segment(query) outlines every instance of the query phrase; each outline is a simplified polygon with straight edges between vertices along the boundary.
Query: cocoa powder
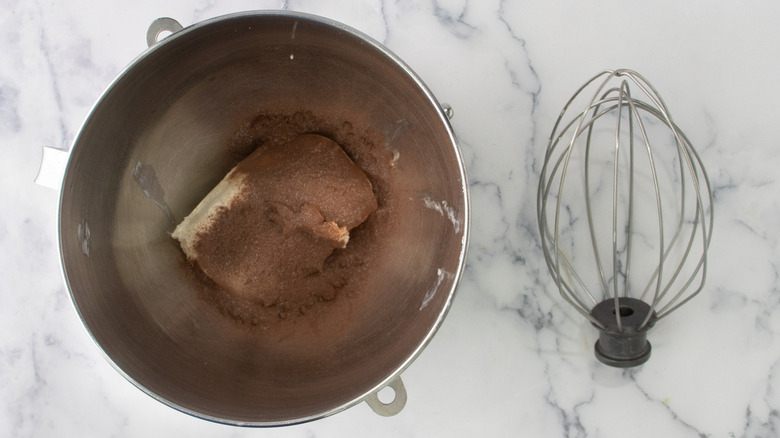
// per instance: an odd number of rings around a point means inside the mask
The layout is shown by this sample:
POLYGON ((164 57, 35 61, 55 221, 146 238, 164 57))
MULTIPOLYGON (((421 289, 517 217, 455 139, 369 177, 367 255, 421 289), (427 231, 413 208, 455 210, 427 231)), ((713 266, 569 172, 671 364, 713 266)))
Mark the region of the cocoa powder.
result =
MULTIPOLYGON (((375 251, 381 251, 383 236, 392 228, 389 222, 394 201, 390 195, 393 155, 386 149, 382 136, 368 128, 337 118, 319 117, 308 111, 289 113, 261 113, 241 126, 228 144, 228 152, 237 164, 249 155, 276 152, 302 134, 317 134, 337 143, 369 180, 377 207, 368 208, 370 215, 364 220, 350 219, 349 241, 345 248, 333 247, 332 243, 301 231, 287 232, 283 239, 270 240, 279 244, 276 252, 281 258, 275 262, 243 257, 233 249, 245 245, 269 245, 267 236, 258 235, 257 218, 261 217, 268 221, 264 226, 282 226, 274 216, 285 213, 274 210, 297 207, 267 205, 258 201, 262 194, 254 193, 246 201, 222 213, 224 221, 215 223, 213 236, 200 236, 199 253, 211 252, 213 262, 223 264, 225 271, 241 271, 242 281, 255 284, 253 293, 245 293, 216 282, 196 266, 203 287, 201 296, 237 322, 250 326, 267 327, 277 322, 305 317, 310 318, 327 311, 337 301, 361 295, 361 273, 374 268, 375 251)), ((310 181, 289 181, 291 185, 300 183, 302 192, 310 181)), ((355 189, 347 187, 343 193, 347 196, 355 196, 355 189)), ((261 251, 260 257, 275 256, 261 251)), ((207 272, 213 272, 217 265, 208 267, 207 272)))

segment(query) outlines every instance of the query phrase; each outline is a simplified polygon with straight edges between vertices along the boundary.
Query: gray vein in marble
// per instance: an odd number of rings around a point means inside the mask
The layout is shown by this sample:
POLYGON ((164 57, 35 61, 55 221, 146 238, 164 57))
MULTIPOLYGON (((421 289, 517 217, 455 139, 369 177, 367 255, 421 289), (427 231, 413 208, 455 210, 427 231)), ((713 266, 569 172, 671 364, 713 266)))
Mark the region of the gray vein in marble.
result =
POLYGON ((714 312, 728 313, 747 308, 752 308, 751 314, 755 317, 753 324, 756 331, 765 335, 770 339, 777 334, 772 325, 772 321, 777 321, 778 313, 780 310, 780 287, 777 286, 778 276, 777 269, 773 273, 774 276, 773 287, 764 300, 750 297, 741 291, 728 290, 721 288, 715 288, 709 292, 711 299, 710 310, 714 312))
MULTIPOLYGON (((713 200, 716 202, 720 200, 723 192, 737 190, 742 188, 741 185, 729 178, 728 181, 716 183, 711 186, 713 194, 713 200)), ((767 184, 771 184, 769 181, 767 184)))
MULTIPOLYGON (((38 345, 38 336, 34 333, 30 345, 30 355, 32 370, 33 381, 28 388, 24 397, 33 402, 41 397, 41 395, 47 383, 45 376, 47 374, 41 370, 42 366, 41 364, 40 353, 38 345)), ((21 411, 20 414, 16 419, 15 424, 17 430, 23 426, 25 421, 24 415, 21 411)), ((35 423, 37 416, 35 410, 27 413, 30 422, 35 423)))
MULTIPOLYGON (((501 0, 498 9, 498 18, 506 27, 511 39, 519 43, 525 56, 528 61, 527 66, 534 80, 534 85, 530 91, 531 99, 531 103, 530 120, 532 125, 531 136, 528 143, 531 147, 527 148, 527 155, 531 156, 530 164, 527 168, 529 175, 538 175, 541 169, 535 166, 536 160, 536 156, 535 152, 538 127, 538 108, 542 87, 541 80, 528 51, 526 47, 526 40, 515 33, 513 28, 506 18, 504 12, 505 0, 501 0)), ((510 72, 513 82, 516 86, 520 87, 521 83, 514 72, 510 72)))
POLYGON ((465 16, 470 2, 464 2, 462 10, 458 11, 457 15, 441 6, 439 2, 435 0, 432 3, 434 16, 438 19, 439 23, 443 25, 452 35, 459 39, 465 40, 470 38, 478 29, 465 21, 465 16))
POLYGON ((681 425, 685 429, 691 431, 701 438, 707 438, 707 434, 701 431, 693 425, 683 420, 678 413, 673 410, 670 405, 661 400, 658 400, 652 397, 639 383, 636 379, 637 374, 641 372, 641 368, 637 369, 628 369, 624 371, 624 375, 628 377, 638 390, 648 401, 661 407, 665 410, 673 421, 677 424, 681 425))
MULTIPOLYGON (((538 108, 539 96, 541 92, 541 81, 538 73, 536 70, 526 47, 526 40, 516 33, 511 25, 507 20, 504 14, 504 8, 505 0, 501 0, 498 9, 498 20, 505 25, 511 39, 517 42, 523 50, 524 55, 528 60, 528 67, 535 82, 535 89, 531 90, 532 100, 533 104, 531 109, 532 119, 535 120, 534 114, 538 108)), ((520 81, 512 81, 516 86, 520 86, 520 81)), ((531 145, 535 145, 535 141, 531 141, 531 145)))
MULTIPOLYGON (((479 193, 482 196, 489 196, 492 204, 496 204, 499 212, 503 212, 505 209, 503 202, 502 192, 500 184, 494 181, 482 181, 472 177, 470 184, 470 191, 479 193)), ((510 226, 506 221, 506 215, 499 215, 490 219, 494 220, 498 220, 499 224, 493 224, 489 231, 493 239, 493 244, 503 244, 506 249, 510 243, 507 236, 510 226)), ((483 244, 487 243, 480 239, 483 244)))
MULTIPOLYGON (((571 388, 558 382, 559 378, 557 374, 564 373, 563 380, 565 380, 565 372, 577 372, 575 363, 570 362, 564 355, 546 360, 544 366, 544 374, 546 389, 544 396, 544 401, 547 407, 552 410, 559 419, 558 425, 561 429, 560 436, 567 438, 584 438, 590 435, 589 430, 583 422, 583 414, 580 409, 596 402, 597 396, 595 389, 591 387, 576 397, 566 400, 566 396, 573 395, 569 392, 571 388)), ((561 352, 560 343, 560 338, 555 338, 556 352, 561 352)))
MULTIPOLYGON (((780 428, 780 412, 776 409, 772 409, 767 421, 762 421, 755 416, 752 411, 751 406, 746 407, 745 419, 745 430, 742 436, 749 437, 776 437, 780 428)), ((737 436, 732 433, 731 436, 737 436)))
POLYGON ((520 317, 520 318, 529 323, 537 333, 541 330, 551 328, 554 322, 552 312, 543 310, 538 302, 532 293, 537 291, 532 285, 530 288, 535 290, 520 295, 520 304, 514 309, 520 317))
POLYGON ((769 261, 771 266, 773 279, 771 288, 767 293, 766 301, 754 303, 761 309, 757 319, 757 327, 771 336, 777 334, 772 328, 770 322, 777 319, 778 314, 780 311, 780 271, 774 261, 769 261))
POLYGON ((767 411, 766 416, 766 420, 754 412, 753 403, 749 404, 745 410, 744 431, 743 436, 748 437, 776 437, 780 431, 780 411, 777 407, 772 408, 774 399, 776 399, 777 390, 774 384, 780 376, 777 374, 780 361, 776 361, 772 366, 768 374, 767 382, 764 393, 761 395, 760 402, 766 405, 763 410, 767 411))
POLYGON ((21 130, 21 119, 18 111, 19 99, 19 89, 7 83, 0 84, 0 129, 6 129, 15 132, 21 130))
POLYGON ((63 149, 69 149, 71 137, 67 126, 62 116, 64 109, 63 101, 61 91, 61 86, 59 80, 59 76, 56 71, 55 63, 52 59, 51 49, 45 26, 41 25, 39 36, 40 46, 41 52, 45 60, 49 75, 55 104, 57 108, 60 137, 57 147, 63 149))
MULTIPOLYGON (((216 4, 215 0, 206 0, 202 6, 193 9, 192 18, 195 23, 203 21, 213 8, 216 4)), ((185 23, 182 23, 185 28, 189 25, 185 23)), ((172 17, 175 19, 177 17, 172 17)))
MULTIPOLYGON (((527 322, 538 333, 543 330, 557 330, 556 319, 551 309, 560 305, 560 299, 557 295, 557 288, 552 295, 547 293, 547 286, 542 284, 540 280, 549 278, 544 264, 538 264, 544 270, 542 271, 527 263, 527 259, 541 253, 535 221, 516 219, 515 226, 508 222, 506 214, 498 214, 491 218, 493 222, 487 231, 471 231, 478 236, 472 241, 479 241, 481 245, 472 245, 469 256, 470 260, 479 264, 489 264, 504 260, 510 260, 514 272, 530 272, 534 274, 517 282, 512 292, 514 298, 511 303, 499 305, 500 309, 512 309, 523 320, 527 322), (535 248, 534 254, 529 254, 525 251, 535 248), (483 232, 489 232, 487 236, 479 236, 483 232), (517 233, 520 237, 514 237, 514 233, 517 233), (513 237, 509 237, 509 233, 513 233, 513 237), (545 300, 544 305, 539 299, 545 300), (533 245, 527 245, 530 240, 533 245)), ((506 211, 503 196, 502 187, 498 182, 473 179, 470 184, 473 196, 486 200, 500 212, 506 211)), ((467 271, 473 268, 474 263, 468 263, 467 271)), ((576 336, 575 332, 567 336, 576 336)), ((497 291, 486 291, 493 294, 497 291)))
POLYGON ((550 407, 554 409, 561 420, 561 424, 563 428, 563 432, 562 436, 567 438, 574 437, 579 437, 586 438, 588 435, 587 428, 583 425, 579 411, 581 407, 589 404, 594 401, 594 396, 592 393, 590 398, 574 404, 570 409, 563 408, 556 403, 552 397, 552 390, 553 386, 551 384, 550 391, 546 396, 546 401, 550 407))

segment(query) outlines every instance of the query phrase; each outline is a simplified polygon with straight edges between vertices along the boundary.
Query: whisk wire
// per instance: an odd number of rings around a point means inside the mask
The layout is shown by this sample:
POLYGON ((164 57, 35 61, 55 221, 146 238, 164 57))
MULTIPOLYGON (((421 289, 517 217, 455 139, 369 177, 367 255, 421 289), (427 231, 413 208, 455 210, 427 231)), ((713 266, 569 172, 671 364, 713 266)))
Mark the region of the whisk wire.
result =
MULTIPOLYGON (((599 73, 583 84, 565 104, 551 131, 537 193, 537 211, 543 250, 547 266, 563 298, 601 330, 606 329, 605 323, 593 316, 594 307, 605 299, 610 301, 618 333, 624 331, 624 300, 647 301, 648 313, 642 313, 641 324, 626 311, 632 330, 642 331, 684 304, 703 289, 707 270, 707 252, 711 240, 713 219, 711 187, 701 159, 687 138, 673 121, 665 103, 656 90, 645 78, 633 70, 619 69, 599 73), (584 204, 593 262, 596 268, 596 289, 576 271, 573 260, 564 253, 561 243, 563 204, 570 191, 567 175, 575 166, 574 152, 583 142, 584 204), (602 259, 597 217, 593 198, 600 191, 592 192, 593 149, 596 145, 596 121, 616 113, 614 144, 611 158, 612 176, 611 230, 612 272, 608 273, 602 259), (648 194, 653 200, 655 213, 642 221, 655 224, 657 252, 657 263, 640 294, 632 293, 634 258, 634 238, 637 212, 636 159, 639 146, 644 149, 643 165, 649 169, 648 194), (680 187, 678 209, 674 223, 665 223, 666 206, 657 168, 659 157, 652 146, 647 123, 654 124, 656 120, 672 133, 676 149, 676 165, 674 170, 680 187), (573 105, 591 87, 596 88, 584 109, 565 120, 573 105), (695 200, 692 219, 688 198, 688 189, 693 189, 695 200), (633 87, 637 88, 648 101, 638 99, 632 95, 633 87), (691 260, 699 239, 701 252, 697 260, 691 260), (554 213, 548 210, 548 202, 555 202, 554 213), (609 86, 615 78, 621 80, 618 86, 609 86), (666 272, 665 266, 671 262, 677 263, 666 272), (551 215, 554 219, 552 230, 548 219, 551 215)), ((574 219, 565 228, 567 235, 577 226, 574 219)))
POLYGON ((593 114, 586 125, 587 129, 587 136, 585 142, 584 171, 584 180, 586 216, 590 234, 595 263, 603 289, 605 295, 609 293, 609 288, 604 269, 601 260, 600 252, 598 246, 598 240, 596 237, 595 227, 592 210, 590 183, 590 161, 591 143, 593 132, 594 122, 599 119, 602 115, 610 113, 617 105, 609 107, 600 113, 600 107, 611 100, 607 98, 616 90, 614 88, 603 93, 599 101, 592 102, 593 114))
MULTIPOLYGON (((634 149, 634 118, 629 117, 629 139, 630 143, 629 152, 629 173, 628 171, 629 181, 628 213, 627 222, 627 236, 633 236, 634 212, 634 149)), ((624 296, 628 296, 631 273, 632 259, 631 261, 633 239, 629 238, 626 243, 626 257, 624 279, 624 296)), ((629 99, 630 97, 630 92, 626 83, 626 88, 629 99)))
MULTIPOLYGON (((551 161, 550 158, 559 146, 563 137, 575 123, 578 123, 578 132, 582 132, 582 127, 591 127, 594 121, 611 111, 611 106, 599 113, 598 108, 603 102, 596 106, 596 114, 590 119, 585 118, 590 110, 585 111, 566 125, 556 139, 554 130, 550 140, 550 145, 546 153, 546 159, 541 173, 543 183, 539 186, 537 202, 539 207, 538 214, 546 262, 549 270, 553 275, 560 292, 564 299, 597 326, 602 326, 601 322, 592 317, 588 310, 598 302, 585 283, 573 268, 570 262, 558 247, 558 238, 553 238, 553 234, 547 225, 547 205, 543 200, 548 198, 552 187, 555 176, 559 174, 559 168, 571 154, 576 138, 574 138, 565 149, 567 153, 560 153, 550 173, 550 179, 546 181, 547 168, 551 161), (564 268, 569 276, 573 277, 591 303, 584 302, 568 283, 563 280, 563 274, 560 269, 561 261, 565 264, 564 268), (554 260, 547 248, 547 240, 553 241, 553 248, 554 260)), ((598 248, 594 248, 594 252, 601 275, 603 287, 607 290, 606 281, 601 265, 598 248)), ((556 204, 555 217, 555 235, 558 236, 560 217, 560 204, 556 204)), ((561 197, 565 179, 559 180, 559 188, 558 197, 561 197)), ((566 175, 566 163, 560 175, 566 175)), ((560 124, 562 117, 556 121, 556 127, 560 124)), ((592 221, 589 228, 593 229, 592 221)), ((587 216, 592 219, 592 215, 587 216)))
POLYGON ((658 223, 658 266, 656 270, 658 273, 655 283, 655 290, 650 308, 651 310, 639 326, 640 330, 647 326, 651 319, 655 317, 655 309, 662 295, 661 290, 662 281, 663 277, 664 263, 666 259, 664 237, 663 204, 661 200, 661 188, 658 179, 658 174, 655 163, 655 154, 650 144, 645 125, 640 116, 637 107, 632 101, 632 111, 637 120, 647 153, 647 157, 649 164, 651 177, 653 182, 653 191, 655 195, 658 223))
MULTIPOLYGON (((558 245, 559 242, 557 238, 553 238, 554 249, 554 276, 561 295, 571 304, 579 304, 575 305, 581 313, 586 314, 594 322, 600 323, 591 317, 587 307, 563 280, 563 278, 559 268, 561 252, 558 245)), ((578 135, 574 135, 565 151, 556 163, 555 168, 551 175, 551 182, 556 173, 563 159, 563 167, 561 170, 557 196, 561 200, 565 184, 565 178, 578 135)), ((550 154, 557 147, 558 141, 570 126, 576 122, 577 126, 575 130, 576 133, 581 133, 583 124, 590 109, 587 109, 571 122, 567 126, 553 146, 549 150, 550 154)), ((560 227, 560 214, 561 204, 557 202, 554 220, 554 229, 553 236, 558 236, 560 227)), ((567 109, 576 97, 576 93, 565 106, 559 118, 556 122, 551 139, 554 138, 555 131, 567 109)), ((591 104, 596 100, 600 91, 610 81, 608 76, 598 88, 598 90, 591 100, 591 104)), ((594 81, 605 73, 598 75, 581 87, 577 94, 594 81)), ((597 302, 595 298, 590 292, 588 288, 584 288, 587 294, 595 304, 597 302)), ((548 196, 549 187, 546 187, 544 199, 548 196)), ((546 207, 543 209, 545 212, 544 220, 546 225, 546 207)), ((544 167, 542 171, 543 179, 545 172, 544 167)), ((545 252, 545 256, 549 259, 547 252, 545 252)), ((596 255, 598 259, 598 251, 596 250, 596 255)), ((543 236, 546 231, 542 231, 543 236)), ((545 159, 545 168, 547 163, 545 159)), ((570 266, 567 259, 567 265, 570 266)))
MULTIPOLYGON (((680 166, 682 167, 683 156, 691 176, 691 180, 696 196, 696 209, 690 237, 683 258, 687 258, 694 244, 697 231, 701 230, 702 251, 695 268, 679 292, 665 305, 658 310, 659 318, 665 316, 684 304, 703 289, 706 277, 707 265, 707 253, 711 240, 714 215, 712 208, 709 209, 709 222, 705 217, 704 202, 701 195, 702 192, 700 174, 704 181, 705 191, 708 195, 707 205, 712 206, 713 199, 708 176, 699 156, 693 148, 685 135, 677 129, 678 147, 681 155, 680 166), (681 302, 677 303, 697 277, 699 276, 700 282, 696 290, 681 302), (692 162, 695 158, 696 163, 692 162), (701 270, 701 276, 698 275, 701 270)), ((682 263, 675 276, 676 277, 682 268, 682 263)))

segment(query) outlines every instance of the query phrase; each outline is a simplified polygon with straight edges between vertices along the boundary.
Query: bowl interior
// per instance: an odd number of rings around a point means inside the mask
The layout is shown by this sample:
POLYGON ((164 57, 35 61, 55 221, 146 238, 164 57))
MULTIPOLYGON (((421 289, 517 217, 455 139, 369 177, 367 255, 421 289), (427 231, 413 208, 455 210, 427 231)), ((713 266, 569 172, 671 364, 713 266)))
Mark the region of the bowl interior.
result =
POLYGON ((468 212, 465 175, 453 136, 439 106, 414 76, 380 47, 340 25, 314 17, 291 14, 259 13, 229 16, 190 27, 157 45, 133 63, 104 94, 83 126, 72 151, 62 188, 60 234, 64 271, 75 305, 88 330, 115 366, 144 391, 178 409, 205 418, 229 423, 267 425, 299 422, 336 412, 362 399, 408 365, 433 335, 449 306, 463 265, 468 212), (387 202, 393 206, 386 229, 377 230, 376 268, 362 274, 360 292, 328 304, 317 318, 301 318, 270 328, 247 327, 228 318, 199 294, 197 280, 170 231, 236 163, 236 154, 228 146, 240 126, 261 112, 291 113, 302 110, 379 134, 376 158, 389 157, 395 162, 388 178, 387 202))

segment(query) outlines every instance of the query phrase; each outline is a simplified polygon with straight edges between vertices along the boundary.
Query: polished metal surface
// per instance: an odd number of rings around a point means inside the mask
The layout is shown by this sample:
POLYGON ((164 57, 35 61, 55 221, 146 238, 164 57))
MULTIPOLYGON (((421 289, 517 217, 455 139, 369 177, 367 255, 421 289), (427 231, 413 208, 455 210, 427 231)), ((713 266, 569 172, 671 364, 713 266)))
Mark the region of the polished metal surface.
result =
POLYGON ((240 425, 283 425, 311 420, 343 410, 391 384, 425 347, 445 317, 463 269, 468 238, 468 187, 462 160, 444 111, 424 85, 399 59, 371 40, 342 25, 317 17, 293 13, 259 12, 226 16, 188 27, 156 43, 121 74, 96 104, 74 143, 61 190, 60 241, 64 273, 76 307, 88 331, 114 366, 139 388, 168 405, 201 418, 240 425), (390 240, 391 250, 382 255, 382 269, 370 273, 364 299, 345 300, 332 319, 300 323, 288 331, 264 332, 238 326, 198 296, 196 284, 178 246, 168 233, 230 169, 232 159, 224 147, 241 123, 260 110, 279 106, 308 109, 315 113, 334 110, 384 131, 400 155, 393 171, 398 190, 400 230, 390 240), (391 135, 403 120, 404 135, 391 135))

